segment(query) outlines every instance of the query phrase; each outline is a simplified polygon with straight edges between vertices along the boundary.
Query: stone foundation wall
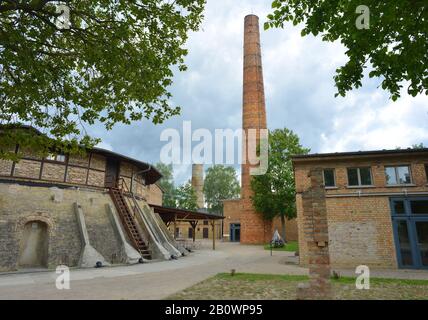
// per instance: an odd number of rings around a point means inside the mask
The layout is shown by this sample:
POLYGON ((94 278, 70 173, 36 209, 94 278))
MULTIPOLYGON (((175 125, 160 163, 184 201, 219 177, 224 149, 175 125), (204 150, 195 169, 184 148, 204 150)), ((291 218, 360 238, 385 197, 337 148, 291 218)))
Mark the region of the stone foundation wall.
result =
POLYGON ((49 242, 48 247, 48 268, 54 268, 60 264, 65 264, 71 267, 77 266, 80 256, 82 246, 76 216, 72 205, 77 202, 81 205, 84 213, 90 239, 91 245, 102 254, 109 263, 119 263, 115 259, 120 255, 120 245, 116 237, 106 210, 106 204, 114 205, 108 193, 99 190, 81 189, 72 188, 66 189, 52 188, 5 183, 0 183, 0 271, 17 270, 24 228, 27 223, 33 221, 40 221, 46 223, 48 227, 49 242))

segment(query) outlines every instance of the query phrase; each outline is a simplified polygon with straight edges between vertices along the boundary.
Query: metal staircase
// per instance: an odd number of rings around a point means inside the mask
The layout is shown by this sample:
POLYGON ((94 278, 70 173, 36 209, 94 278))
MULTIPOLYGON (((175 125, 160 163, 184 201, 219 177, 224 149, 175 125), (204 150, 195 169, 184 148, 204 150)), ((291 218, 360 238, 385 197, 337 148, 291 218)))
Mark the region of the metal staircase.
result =
POLYGON ((143 258, 147 259, 151 259, 151 252, 148 248, 148 246, 145 242, 137 227, 137 224, 135 218, 128 205, 125 199, 124 191, 130 192, 129 191, 124 180, 120 180, 117 184, 117 186, 109 188, 109 191, 112 199, 119 214, 121 221, 132 244, 136 250, 140 253, 143 258))

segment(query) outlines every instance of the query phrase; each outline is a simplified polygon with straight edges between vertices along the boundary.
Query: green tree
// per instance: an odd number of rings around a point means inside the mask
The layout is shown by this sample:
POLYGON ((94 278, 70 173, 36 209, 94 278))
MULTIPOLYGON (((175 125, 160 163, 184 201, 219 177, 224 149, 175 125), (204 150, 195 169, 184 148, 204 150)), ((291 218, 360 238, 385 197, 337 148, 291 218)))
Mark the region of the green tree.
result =
POLYGON ((421 149, 425 148, 425 145, 422 143, 418 143, 420 144, 414 144, 412 145, 412 149, 421 149))
POLYGON ((154 167, 162 174, 162 178, 159 180, 159 184, 163 191, 163 198, 162 200, 163 206, 175 208, 177 206, 176 199, 176 192, 174 182, 173 172, 173 168, 172 164, 167 165, 163 163, 159 163, 154 167))
POLYGON ((296 217, 295 194, 295 186, 293 169, 291 159, 291 155, 307 154, 310 150, 302 146, 299 141, 299 137, 289 129, 285 128, 283 129, 277 129, 269 132, 269 152, 268 157, 269 163, 267 171, 264 175, 252 176, 251 182, 251 186, 253 193, 252 202, 256 210, 262 214, 264 219, 271 220, 278 216, 281 218, 282 229, 281 234, 285 241, 285 219, 291 219, 296 217))
POLYGON ((240 186, 237 177, 235 169, 233 167, 220 165, 214 165, 206 170, 206 174, 204 182, 204 192, 205 200, 207 203, 209 212, 218 213, 223 214, 223 200, 237 198, 240 193, 240 186))
MULTIPOLYGON (((180 112, 180 107, 172 105, 170 101, 171 94, 168 87, 172 84, 173 70, 185 71, 184 57, 188 54, 184 46, 189 32, 198 30, 206 0, 152 0, 118 1, 111 0, 67 1, 67 9, 59 10, 52 0, 1 0, 0 5, 0 124, 23 123, 35 126, 54 140, 42 137, 35 143, 19 134, 10 133, 8 139, 23 146, 38 147, 64 147, 63 143, 67 139, 70 151, 80 144, 89 147, 100 141, 86 134, 85 125, 100 123, 110 130, 116 123, 128 123, 146 118, 157 124, 180 112), (69 25, 65 26, 58 23, 64 16, 69 16, 69 25)), ((0 156, 4 158, 13 156, 4 149, 0 156)))
POLYGON ((183 209, 192 210, 196 211, 198 209, 196 192, 189 181, 176 189, 177 207, 183 209))
POLYGON ((291 22, 295 25, 303 23, 302 36, 311 34, 315 36, 320 34, 323 40, 332 42, 338 40, 347 48, 348 61, 345 65, 337 69, 334 79, 338 90, 336 95, 344 95, 353 88, 361 87, 365 69, 370 62, 372 69, 369 73, 369 77, 382 77, 381 87, 389 92, 394 102, 400 95, 400 90, 404 85, 408 85, 407 92, 413 96, 424 93, 428 95, 428 2, 424 0, 367 0, 363 2, 356 0, 343 1, 339 0, 276 0, 272 2, 273 13, 268 15, 268 20, 265 24, 265 29, 276 27, 284 27, 285 22, 291 22), (364 24, 367 28, 356 27, 360 23, 364 24), (361 19, 368 13, 369 19, 361 19))

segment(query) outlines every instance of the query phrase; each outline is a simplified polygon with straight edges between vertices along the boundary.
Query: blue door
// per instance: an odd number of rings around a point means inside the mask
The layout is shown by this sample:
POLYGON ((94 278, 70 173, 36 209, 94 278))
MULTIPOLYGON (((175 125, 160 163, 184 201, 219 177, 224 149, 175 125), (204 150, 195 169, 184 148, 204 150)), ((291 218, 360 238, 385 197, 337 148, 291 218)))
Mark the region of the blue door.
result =
POLYGON ((428 198, 416 197, 414 198, 391 198, 391 210, 398 264, 400 268, 428 269, 428 198))

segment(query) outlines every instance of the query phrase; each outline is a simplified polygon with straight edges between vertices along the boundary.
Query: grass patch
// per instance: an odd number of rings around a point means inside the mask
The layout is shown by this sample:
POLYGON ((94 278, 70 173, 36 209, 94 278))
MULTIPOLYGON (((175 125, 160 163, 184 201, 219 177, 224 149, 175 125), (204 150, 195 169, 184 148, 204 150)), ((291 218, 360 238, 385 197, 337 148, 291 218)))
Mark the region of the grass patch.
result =
MULTIPOLYGON (((296 241, 288 241, 283 247, 279 248, 272 248, 273 251, 285 251, 294 252, 298 251, 298 242, 296 241)), ((265 250, 270 250, 270 244, 265 244, 264 247, 265 250)))
POLYGON ((214 278, 226 280, 249 281, 264 281, 268 280, 291 281, 305 281, 309 279, 309 277, 305 275, 285 275, 263 274, 240 273, 237 273, 233 276, 229 273, 218 273, 214 278))
MULTIPOLYGON (((309 280, 309 277, 305 275, 286 275, 264 274, 241 273, 237 273, 233 276, 229 273, 219 273, 213 278, 228 280, 255 281, 305 281, 309 280)), ((428 286, 428 280, 412 279, 403 279, 381 278, 376 278, 370 277, 370 284, 388 284, 409 285, 428 286)), ((331 278, 331 281, 335 283, 346 284, 355 284, 356 277, 340 277, 339 279, 335 279, 331 278)))

